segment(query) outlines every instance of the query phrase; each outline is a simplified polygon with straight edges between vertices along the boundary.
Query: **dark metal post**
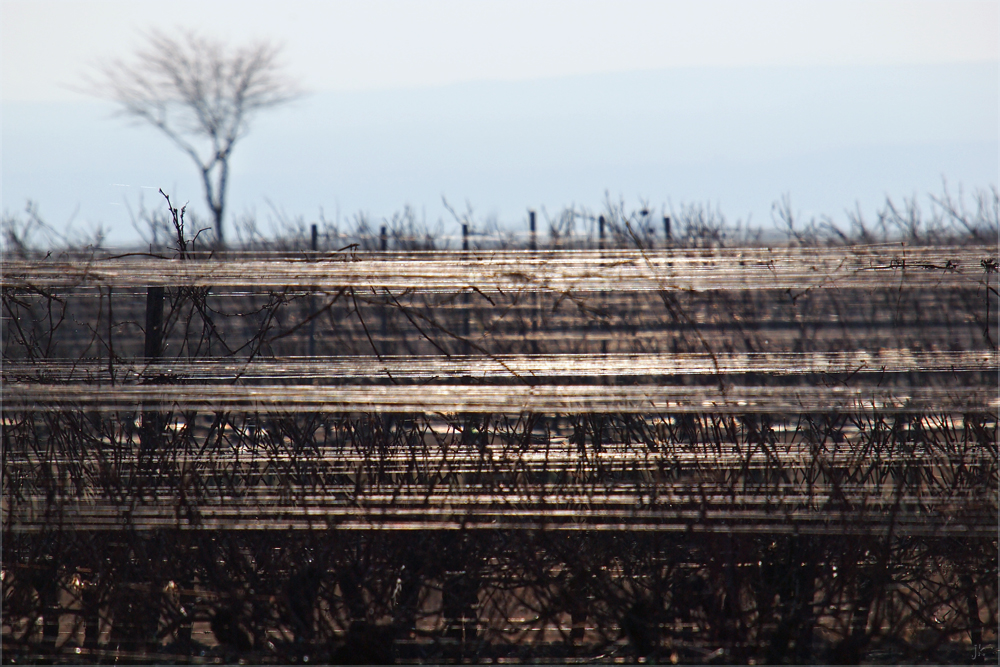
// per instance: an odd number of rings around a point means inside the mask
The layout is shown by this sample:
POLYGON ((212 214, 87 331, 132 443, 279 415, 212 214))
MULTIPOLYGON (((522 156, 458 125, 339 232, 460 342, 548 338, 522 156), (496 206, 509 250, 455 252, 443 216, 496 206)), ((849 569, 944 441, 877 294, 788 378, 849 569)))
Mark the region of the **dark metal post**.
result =
MULTIPOLYGON (((309 337, 308 356, 311 358, 315 356, 315 319, 311 319, 309 325, 309 337)), ((314 258, 318 248, 318 226, 312 223, 311 230, 311 248, 314 258)), ((312 317, 315 312, 315 303, 314 296, 310 294, 309 301, 309 316, 312 317)))
MULTIPOLYGON (((529 227, 530 231, 529 246, 531 251, 537 251, 536 223, 536 212, 533 210, 529 210, 529 227)), ((532 318, 532 329, 537 330, 539 326, 540 312, 540 294, 536 291, 534 295, 535 303, 535 311, 532 318)))
POLYGON ((529 222, 530 232, 529 246, 532 251, 537 250, 536 235, 536 214, 534 210, 529 210, 529 222))
POLYGON ((665 243, 668 247, 670 245, 672 240, 671 233, 671 221, 669 216, 664 216, 663 220, 665 236, 665 243))
MULTIPOLYGON (((388 330, 387 313, 387 303, 383 303, 380 310, 381 326, 381 335, 384 341, 387 335, 388 330)), ((383 252, 387 251, 388 241, 388 233, 387 226, 383 225, 381 228, 380 237, 380 247, 383 252)))
MULTIPOLYGON (((604 250, 605 248, 605 230, 606 220, 603 215, 598 218, 599 245, 599 249, 604 250)), ((607 340, 602 338, 601 345, 601 354, 607 354, 607 340)), ((603 292, 600 297, 603 305, 607 306, 606 296, 603 292)), ((605 322, 600 325, 605 335, 607 335, 607 323, 605 322)))
MULTIPOLYGON (((470 334, 470 301, 468 293, 463 292, 460 302, 462 307, 462 314, 463 324, 462 329, 464 337, 468 338, 470 334)), ((462 250, 466 252, 469 248, 468 240, 469 234, 468 223, 462 223, 462 250)), ((472 352, 468 348, 467 353, 472 352)))
MULTIPOLYGON (((164 288, 151 286, 147 288, 147 300, 145 326, 144 357, 147 364, 154 362, 160 358, 162 353, 162 339, 164 300, 164 288)), ((158 440, 163 427, 163 416, 152 406, 148 404, 143 404, 142 418, 139 436, 139 463, 140 469, 148 464, 152 469, 152 463, 158 440)))

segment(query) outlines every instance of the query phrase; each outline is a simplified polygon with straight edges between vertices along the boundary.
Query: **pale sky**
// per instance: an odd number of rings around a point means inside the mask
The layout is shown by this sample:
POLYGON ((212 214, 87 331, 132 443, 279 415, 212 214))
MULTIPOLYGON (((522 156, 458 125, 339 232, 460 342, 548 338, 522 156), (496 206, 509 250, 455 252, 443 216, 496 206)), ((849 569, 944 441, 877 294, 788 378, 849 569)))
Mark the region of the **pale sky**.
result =
POLYGON ((870 217, 886 199, 940 193, 943 179, 967 190, 996 186, 1000 177, 1000 1, 769 0, 635 1, 415 1, 201 0, 193 1, 0 0, 2 122, 0 208, 15 215, 31 200, 45 219, 60 228, 104 228, 111 243, 136 243, 129 210, 159 203, 147 196, 161 187, 205 217, 197 171, 186 156, 155 130, 117 117, 111 104, 80 94, 87 72, 104 60, 126 59, 144 43, 143 31, 184 27, 235 45, 262 38, 283 44, 286 69, 311 94, 289 107, 262 114, 233 152, 227 225, 251 215, 266 229, 268 218, 351 217, 362 212, 377 224, 410 204, 428 223, 456 227, 441 196, 461 209, 466 202, 511 230, 525 227, 527 208, 556 213, 565 205, 601 209, 607 196, 668 208, 686 203, 708 203, 729 216, 768 226, 773 202, 787 193, 804 217, 827 215, 840 224, 857 205, 870 217))
POLYGON ((142 42, 141 30, 187 26, 236 42, 262 37, 285 43, 287 63, 309 89, 317 91, 349 91, 420 87, 475 81, 515 81, 580 74, 704 66, 807 65, 950 63, 998 59, 998 4, 995 0, 791 1, 740 0, 662 1, 454 1, 417 2, 389 0, 354 2, 292 0, 102 1, 92 0, 2 0, 3 98, 11 101, 72 99, 86 66, 106 58, 125 57, 142 42))

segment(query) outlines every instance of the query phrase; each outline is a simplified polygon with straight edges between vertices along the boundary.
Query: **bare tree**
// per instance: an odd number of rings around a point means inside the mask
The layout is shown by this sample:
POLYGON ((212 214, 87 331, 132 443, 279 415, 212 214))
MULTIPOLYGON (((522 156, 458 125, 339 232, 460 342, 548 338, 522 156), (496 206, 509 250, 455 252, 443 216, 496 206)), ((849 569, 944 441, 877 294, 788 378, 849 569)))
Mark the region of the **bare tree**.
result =
POLYGON ((96 84, 97 93, 118 103, 122 113, 155 126, 193 159, 201 173, 206 201, 213 217, 218 245, 223 243, 223 217, 225 211, 230 159, 234 145, 247 133, 249 121, 257 111, 290 102, 300 94, 296 84, 284 74, 278 61, 279 47, 267 42, 257 42, 236 48, 193 32, 183 32, 179 39, 155 30, 150 33, 148 47, 136 52, 133 62, 114 61, 101 66, 101 78, 96 84))

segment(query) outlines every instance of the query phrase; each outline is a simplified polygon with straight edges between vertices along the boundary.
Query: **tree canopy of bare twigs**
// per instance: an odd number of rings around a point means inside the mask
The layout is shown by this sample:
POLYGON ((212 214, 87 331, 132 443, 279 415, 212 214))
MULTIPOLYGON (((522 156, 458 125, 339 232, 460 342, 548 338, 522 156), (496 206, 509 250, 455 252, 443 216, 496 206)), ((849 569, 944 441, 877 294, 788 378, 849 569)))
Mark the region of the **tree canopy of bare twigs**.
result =
POLYGON ((192 158, 200 172, 206 200, 214 222, 217 243, 222 244, 230 160, 234 146, 248 132, 250 119, 259 111, 288 103, 300 95, 299 86, 283 72, 279 61, 280 47, 265 41, 234 47, 194 32, 182 32, 178 37, 155 30, 149 33, 146 47, 137 51, 131 63, 119 60, 104 63, 94 87, 96 93, 117 103, 122 114, 153 125, 192 158))

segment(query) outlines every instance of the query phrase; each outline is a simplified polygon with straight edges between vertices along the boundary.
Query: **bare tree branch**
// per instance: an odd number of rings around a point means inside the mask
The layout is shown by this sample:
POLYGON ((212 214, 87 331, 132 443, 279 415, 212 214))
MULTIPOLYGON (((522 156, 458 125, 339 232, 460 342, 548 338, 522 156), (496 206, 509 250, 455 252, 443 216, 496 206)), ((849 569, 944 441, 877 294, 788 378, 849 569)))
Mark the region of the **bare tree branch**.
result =
POLYGON ((148 36, 149 45, 136 53, 132 62, 112 61, 101 66, 99 80, 94 83, 94 93, 120 104, 120 113, 156 127, 192 159, 200 171, 206 201, 214 219, 217 242, 222 244, 230 159, 234 146, 248 131, 250 121, 257 112, 290 102, 301 94, 296 84, 283 73, 278 59, 280 48, 268 42, 256 42, 236 48, 187 30, 178 38, 153 29, 148 36))

